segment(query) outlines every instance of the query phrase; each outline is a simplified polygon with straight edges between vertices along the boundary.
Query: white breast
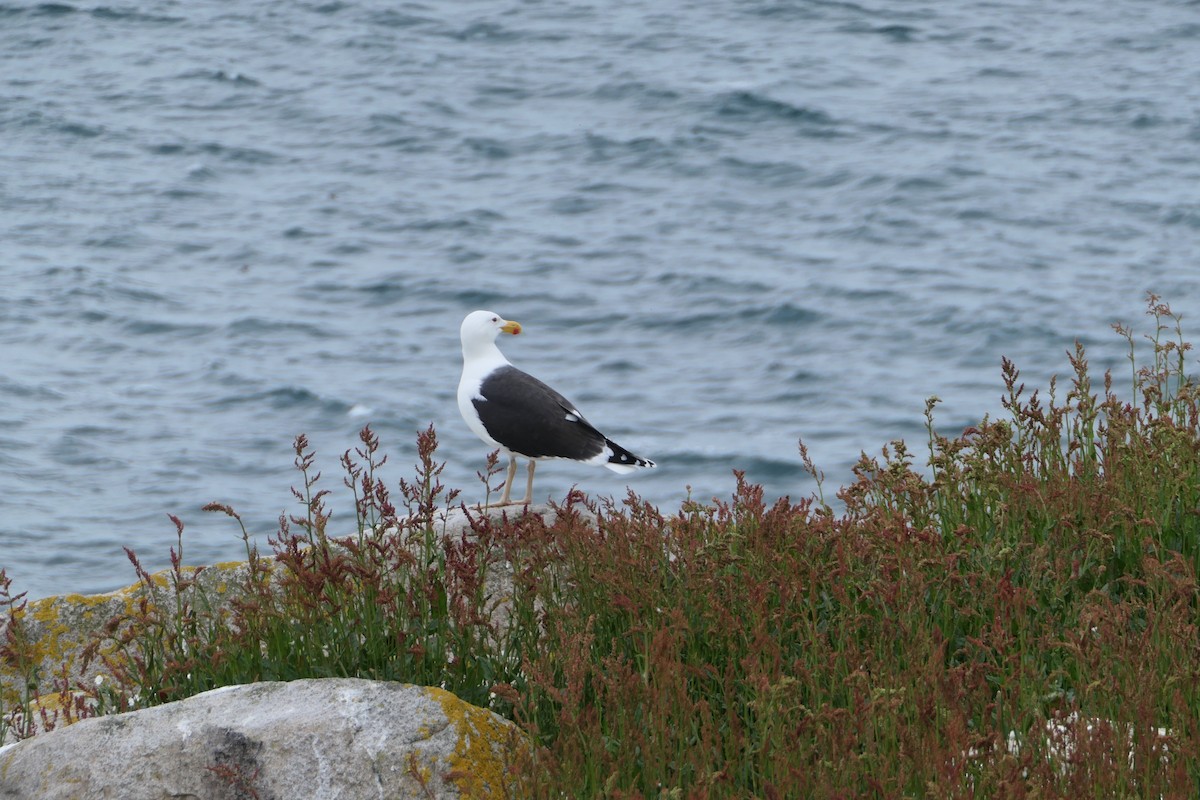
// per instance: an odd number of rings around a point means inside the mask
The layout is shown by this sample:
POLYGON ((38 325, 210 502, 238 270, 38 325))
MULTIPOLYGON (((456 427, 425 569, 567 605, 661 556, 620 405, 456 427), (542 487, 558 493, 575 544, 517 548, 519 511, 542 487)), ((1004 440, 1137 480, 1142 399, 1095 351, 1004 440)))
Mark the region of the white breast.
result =
POLYGON ((473 404, 474 400, 483 399, 480 389, 484 378, 497 368, 511 365, 493 344, 489 351, 473 352, 464 358, 464 365, 457 393, 457 399, 460 413, 468 426, 479 438, 487 444, 508 453, 506 448, 490 436, 483 425, 473 404))

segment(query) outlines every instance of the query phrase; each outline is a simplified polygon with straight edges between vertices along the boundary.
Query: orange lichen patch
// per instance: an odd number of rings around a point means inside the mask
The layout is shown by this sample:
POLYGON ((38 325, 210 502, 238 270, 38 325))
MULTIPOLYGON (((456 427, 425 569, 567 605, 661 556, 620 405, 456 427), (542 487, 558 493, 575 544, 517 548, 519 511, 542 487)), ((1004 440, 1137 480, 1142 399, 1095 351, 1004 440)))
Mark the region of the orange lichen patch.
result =
POLYGON ((457 737, 454 754, 443 777, 459 789, 462 797, 474 800, 487 800, 491 798, 505 798, 511 795, 505 785, 511 781, 511 766, 515 759, 514 746, 523 741, 514 727, 493 713, 465 702, 451 693, 437 687, 426 687, 429 697, 438 702, 457 737))

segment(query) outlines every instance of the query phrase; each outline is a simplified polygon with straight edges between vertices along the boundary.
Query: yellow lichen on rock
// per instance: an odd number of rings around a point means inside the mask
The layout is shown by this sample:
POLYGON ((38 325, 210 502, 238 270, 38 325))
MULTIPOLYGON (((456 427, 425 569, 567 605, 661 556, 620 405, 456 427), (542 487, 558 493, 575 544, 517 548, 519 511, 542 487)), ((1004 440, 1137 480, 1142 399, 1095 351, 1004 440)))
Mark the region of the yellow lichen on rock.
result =
POLYGON ((474 800, 487 800, 512 797, 511 785, 514 779, 512 769, 514 759, 525 745, 517 728, 489 711, 467 703, 450 692, 434 687, 426 687, 429 696, 438 702, 457 737, 454 754, 449 763, 446 778, 458 788, 462 797, 474 800))
MULTIPOLYGON (((146 612, 153 613, 155 602, 168 602, 173 595, 173 577, 170 569, 150 574, 152 588, 150 598, 142 581, 108 593, 94 595, 66 594, 29 601, 23 610, 14 612, 11 623, 20 627, 20 635, 25 645, 22 664, 0 664, 0 709, 9 708, 31 692, 41 696, 57 694, 56 684, 64 679, 72 683, 91 681, 103 671, 102 659, 98 657, 84 668, 82 654, 87 645, 100 641, 97 656, 116 657, 118 650, 112 641, 103 642, 105 626, 116 617, 131 619, 139 615, 142 601, 147 601, 146 612)), ((227 562, 208 568, 180 568, 186 581, 196 580, 187 593, 201 591, 207 604, 221 605, 239 592, 247 567, 246 562, 227 562)))
MULTIPOLYGON (((58 596, 31 601, 22 612, 14 615, 13 623, 22 627, 24 638, 28 645, 28 658, 33 674, 25 677, 34 680, 40 694, 49 694, 55 680, 63 677, 78 678, 83 674, 82 650, 96 638, 110 619, 122 611, 132 610, 134 601, 133 586, 114 593, 88 596, 77 594, 58 596)), ((23 676, 9 675, 7 669, 0 676, 0 683, 8 689, 23 676)), ((110 648, 99 652, 107 654, 110 648)))

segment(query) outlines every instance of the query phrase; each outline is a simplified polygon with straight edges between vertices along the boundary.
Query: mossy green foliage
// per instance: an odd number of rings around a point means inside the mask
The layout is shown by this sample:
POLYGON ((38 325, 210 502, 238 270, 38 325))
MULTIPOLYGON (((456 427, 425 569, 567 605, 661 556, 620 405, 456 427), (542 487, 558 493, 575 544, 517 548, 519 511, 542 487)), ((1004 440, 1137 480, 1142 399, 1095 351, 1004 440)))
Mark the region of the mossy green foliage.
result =
POLYGON ((552 526, 535 516, 476 520, 469 536, 448 537, 435 512, 453 501, 438 483, 432 429, 421 435, 417 481, 400 485, 407 513, 397 514, 379 477, 378 441, 364 429, 362 449, 343 458, 359 509, 359 535, 334 541, 303 441, 296 443, 304 514, 283 521, 269 560, 247 547, 252 566, 241 599, 221 607, 162 600, 112 623, 109 639, 129 646, 103 706, 159 702, 229 682, 349 674, 435 685, 515 719, 537 746, 514 765, 506 792, 529 797, 1196 797, 1200 790, 1200 394, 1185 374, 1187 346, 1169 309, 1151 297, 1150 360, 1140 365, 1130 331, 1130 395, 1124 398, 1109 374, 1094 388, 1082 347, 1070 352, 1071 386, 1027 394, 1014 365, 1004 362, 1005 413, 949 438, 938 432, 928 403, 928 454, 922 465, 903 441, 861 460, 832 505, 822 496, 771 502, 740 473, 730 501, 694 503, 667 515, 631 495, 618 505, 569 494, 552 526), (510 565, 512 584, 499 593, 489 576, 510 565))

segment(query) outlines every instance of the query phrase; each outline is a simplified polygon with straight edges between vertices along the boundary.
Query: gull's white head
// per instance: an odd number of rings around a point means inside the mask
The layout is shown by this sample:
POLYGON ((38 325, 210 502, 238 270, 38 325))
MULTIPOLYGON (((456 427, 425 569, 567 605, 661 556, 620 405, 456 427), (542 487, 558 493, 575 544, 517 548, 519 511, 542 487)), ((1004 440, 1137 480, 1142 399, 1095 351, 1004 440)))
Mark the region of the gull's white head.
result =
POLYGON ((507 320, 494 312, 479 310, 467 315, 460 328, 460 335, 464 354, 476 351, 494 344, 496 337, 501 333, 517 335, 522 331, 519 323, 507 320))

